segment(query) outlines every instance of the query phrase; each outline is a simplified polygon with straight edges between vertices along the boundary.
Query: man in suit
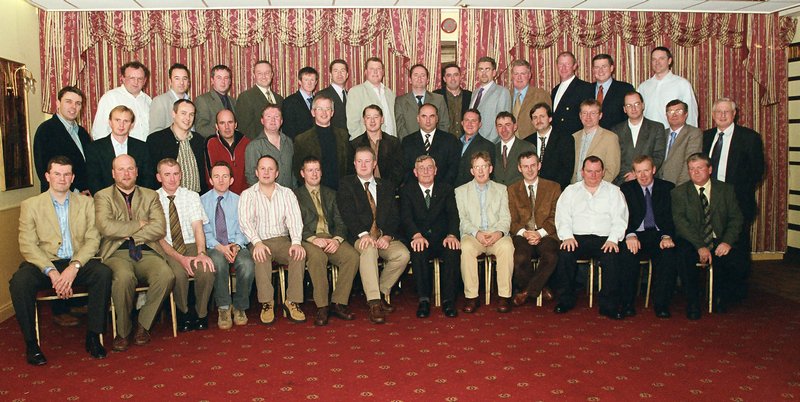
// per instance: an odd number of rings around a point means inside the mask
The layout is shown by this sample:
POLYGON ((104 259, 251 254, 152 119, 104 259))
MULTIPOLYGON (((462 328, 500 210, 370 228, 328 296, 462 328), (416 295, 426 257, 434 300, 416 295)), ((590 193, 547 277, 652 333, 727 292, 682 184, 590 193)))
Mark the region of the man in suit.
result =
POLYGON ((349 297, 355 276, 358 271, 359 254, 345 239, 347 232, 336 201, 336 192, 321 183, 323 174, 320 161, 316 156, 310 155, 304 158, 300 171, 304 184, 294 190, 298 200, 303 220, 302 244, 307 254, 307 267, 314 290, 314 299, 317 309, 314 322, 316 326, 326 326, 330 315, 345 320, 354 320, 354 315, 348 308, 349 297), (338 274, 332 295, 329 300, 328 263, 337 266, 338 274))
POLYGON ((453 63, 447 63, 442 68, 442 86, 433 92, 443 96, 448 110, 448 114, 450 118, 450 132, 459 138, 463 133, 461 123, 463 115, 469 108, 472 92, 461 87, 461 70, 459 66, 453 63))
POLYGON ((527 152, 535 152, 534 145, 527 141, 524 141, 516 137, 517 127, 516 120, 511 112, 502 112, 497 115, 495 121, 496 129, 500 138, 500 142, 495 145, 495 155, 497 155, 497 162, 493 169, 495 182, 505 185, 510 185, 522 179, 521 171, 516 167, 516 162, 521 154, 527 152))
MULTIPOLYGON (((474 313, 479 307, 478 291, 479 285, 477 258, 480 254, 494 255, 496 259, 496 266, 498 295, 500 299, 497 310, 502 313, 510 312, 511 307, 514 246, 509 233, 511 219, 509 208, 507 191, 505 186, 490 180, 492 169, 490 156, 483 151, 472 155, 472 167, 473 181, 456 188, 455 194, 459 215, 462 252, 461 257, 461 273, 464 284, 465 302, 463 309, 464 313, 474 313)), ((492 284, 486 284, 488 290, 492 284)))
POLYGON ((277 161, 279 171, 283 172, 277 179, 277 183, 288 188, 294 188, 297 182, 292 166, 294 151, 293 141, 280 130, 283 123, 280 107, 269 103, 262 112, 261 123, 264 128, 261 134, 248 145, 245 151, 245 175, 248 185, 258 184, 257 167, 258 160, 263 156, 268 155, 277 161))
POLYGON ((409 69, 409 75, 411 86, 411 91, 401 96, 398 96, 395 103, 395 113, 398 137, 401 139, 418 131, 420 127, 417 121, 419 109, 425 104, 432 104, 437 108, 439 115, 437 128, 441 131, 446 132, 450 132, 450 119, 447 105, 442 95, 432 93, 426 89, 429 83, 429 74, 427 68, 421 64, 416 64, 409 69))
POLYGON ((558 183, 539 177, 541 163, 535 152, 528 151, 518 155, 518 170, 522 173, 523 179, 507 187, 511 220, 510 231, 513 235, 514 256, 513 286, 515 291, 513 302, 515 306, 522 306, 529 297, 538 297, 556 267, 559 245, 555 224, 556 203, 561 193, 558 183), (534 271, 531 258, 538 258, 538 263, 534 271))
POLYGON ((263 60, 255 61, 253 68, 253 73, 255 80, 255 85, 240 94, 237 100, 237 119, 239 122, 239 128, 241 132, 251 139, 255 139, 259 137, 264 128, 261 122, 262 113, 267 105, 276 105, 280 111, 284 98, 270 89, 273 82, 274 72, 273 66, 269 61, 263 60))
POLYGON ((224 109, 218 112, 216 118, 216 134, 207 138, 205 142, 205 148, 206 164, 205 169, 208 173, 210 178, 212 166, 217 162, 224 161, 231 168, 234 180, 229 189, 239 195, 247 186, 247 182, 245 176, 245 169, 246 149, 251 140, 237 130, 238 124, 235 115, 230 110, 224 109))
POLYGON ((533 105, 540 103, 550 104, 551 100, 549 95, 544 89, 530 86, 531 74, 531 68, 530 63, 525 60, 517 59, 510 64, 513 88, 509 90, 512 101, 512 112, 517 122, 518 130, 517 128, 516 136, 521 139, 525 139, 533 133, 535 129, 529 112, 533 105))
POLYGON ((580 118, 584 128, 572 134, 574 140, 575 170, 570 182, 574 183, 583 179, 583 170, 581 164, 588 156, 596 156, 604 161, 604 181, 613 182, 620 170, 620 144, 616 134, 599 126, 599 121, 602 116, 600 103, 593 99, 589 99, 580 103, 580 118))
POLYGON ((316 69, 307 66, 300 69, 298 73, 298 79, 299 87, 298 91, 286 97, 281 108, 284 121, 282 128, 283 133, 293 139, 298 135, 305 132, 314 126, 314 118, 312 115, 314 92, 317 86, 319 75, 316 69))
POLYGON ((162 130, 168 127, 172 124, 172 110, 174 102, 180 99, 190 99, 188 93, 190 86, 190 74, 188 68, 184 65, 179 63, 175 63, 168 69, 169 83, 169 89, 165 92, 153 98, 149 111, 149 126, 148 133, 151 133, 162 130))
POLYGON ((131 130, 131 136, 145 142, 149 132, 149 113, 152 100, 143 90, 149 78, 149 69, 137 60, 126 63, 120 67, 120 73, 122 77, 122 85, 110 90, 103 95, 98 102, 95 117, 91 129, 92 136, 95 141, 110 134, 110 128, 107 124, 107 119, 111 110, 118 105, 124 105, 133 110, 138 122, 131 130))
POLYGON ((455 304, 460 244, 459 239, 459 219, 453 188, 449 183, 434 183, 437 167, 435 159, 428 155, 421 155, 416 158, 414 172, 417 182, 408 182, 401 190, 401 218, 403 227, 411 248, 411 261, 419 299, 419 304, 416 314, 418 318, 427 318, 430 313, 430 301, 432 285, 432 268, 428 261, 433 258, 440 258, 440 278, 443 312, 448 317, 455 317, 457 313, 455 304))
POLYGON ((714 310, 720 313, 726 312, 729 304, 737 299, 737 285, 745 280, 748 256, 744 247, 737 243, 743 226, 743 220, 733 186, 712 177, 713 169, 710 159, 704 154, 697 153, 688 158, 688 167, 691 180, 677 187, 671 192, 673 217, 680 249, 684 251, 684 258, 680 263, 681 281, 685 284, 687 299, 687 317, 691 320, 699 319, 701 315, 699 300, 701 286, 699 282, 699 270, 694 266, 697 262, 714 265, 714 310))
POLYGON ((489 153, 491 161, 495 161, 495 144, 485 138, 479 134, 479 130, 482 124, 480 112, 476 109, 468 109, 464 114, 460 124, 463 126, 463 134, 460 138, 461 153, 456 180, 453 186, 457 187, 473 180, 471 172, 471 158, 475 153, 482 152, 489 153))
POLYGON ((427 103, 418 109, 417 119, 419 130, 404 138, 402 143, 404 182, 414 182, 413 172, 417 157, 421 155, 429 155, 439 162, 439 174, 436 181, 453 185, 458 172, 457 168, 459 163, 460 153, 459 141, 449 133, 437 128, 438 118, 438 108, 434 105, 427 103))
POLYGON ((232 74, 231 70, 228 66, 219 64, 213 67, 211 71, 211 82, 212 90, 202 94, 196 98, 195 102, 196 108, 195 131, 200 134, 205 138, 212 136, 215 132, 216 114, 223 109, 228 109, 235 113, 237 101, 230 93, 232 78, 232 74))
MULTIPOLYGON (((87 166, 89 182, 89 189, 93 194, 113 184, 114 180, 112 176, 112 162, 114 158, 122 154, 132 155, 137 164, 137 169, 143 172, 150 172, 152 168, 148 148, 146 143, 129 136, 130 130, 135 121, 135 116, 132 110, 123 105, 119 105, 111 110, 109 118, 109 125, 111 129, 111 134, 93 142, 87 147, 87 166)), ((149 181, 149 175, 144 175, 141 185, 149 188, 153 186, 149 181)))
POLYGON ((657 177, 672 182, 677 186, 689 180, 689 175, 686 160, 691 154, 702 152, 703 140, 702 131, 696 127, 686 124, 688 113, 688 107, 686 103, 675 98, 666 105, 666 113, 669 126, 665 131, 667 138, 667 143, 665 151, 665 159, 657 173, 657 177))
POLYGON ((673 61, 672 54, 669 48, 658 46, 651 51, 651 65, 654 75, 639 85, 638 90, 649 107, 644 116, 667 127, 668 122, 662 111, 665 110, 666 104, 673 99, 678 99, 688 104, 688 112, 687 119, 688 123, 694 126, 698 126, 698 106, 692 86, 686 79, 672 73, 673 61))
POLYGON ((410 258, 409 251, 400 240, 400 216, 395 199, 394 185, 386 180, 376 179, 373 174, 376 165, 374 152, 368 146, 356 149, 354 158, 355 174, 342 178, 337 196, 338 205, 349 234, 348 238, 360 255, 359 268, 362 284, 369 306, 369 320, 377 325, 386 321, 386 313, 394 312, 394 307, 386 300, 385 295, 389 295, 392 287, 405 270, 410 258), (384 268, 379 275, 378 264, 379 256, 384 262, 384 268))
POLYGON ((625 198, 629 213, 628 223, 625 236, 625 242, 621 242, 619 259, 621 270, 620 281, 620 289, 622 304, 622 312, 626 317, 635 315, 635 300, 639 284, 640 261, 650 259, 654 266, 652 282, 653 286, 654 311, 658 318, 670 318, 669 306, 674 289, 676 274, 675 231, 672 215, 670 191, 675 187, 671 182, 655 178, 656 168, 651 157, 647 155, 639 155, 631 162, 636 179, 623 183, 620 188, 625 198))
POLYGON ((36 293, 41 290, 52 288, 61 299, 69 299, 73 294, 72 284, 88 288, 88 325, 85 343, 86 350, 93 358, 102 359, 107 355, 98 338, 105 330, 111 283, 111 270, 94 257, 98 249, 100 237, 95 226, 94 204, 92 198, 70 192, 70 188, 74 179, 71 160, 63 156, 57 156, 49 160, 45 178, 49 185, 48 191, 22 202, 19 223, 19 242, 20 252, 24 260, 10 280, 11 299, 26 347, 26 361, 32 365, 44 365, 47 361, 37 342, 35 318, 36 302, 36 293))
POLYGON ((295 139, 295 146, 293 160, 293 169, 299 172, 302 168, 306 157, 313 156, 320 160, 321 168, 323 172, 322 183, 327 188, 338 190, 339 180, 351 172, 348 161, 352 159, 350 146, 346 130, 331 126, 331 120, 334 113, 332 100, 324 95, 317 95, 313 101, 312 111, 314 122, 313 127, 299 135, 295 139))
POLYGON ((132 340, 137 345, 144 345, 150 342, 150 330, 157 312, 168 293, 172 290, 175 278, 165 259, 165 254, 159 242, 166 234, 166 218, 156 191, 135 185, 138 172, 134 159, 128 155, 119 155, 112 163, 114 184, 95 194, 96 225, 101 237, 98 255, 112 271, 112 282, 111 295, 116 311, 117 337, 113 340, 112 347, 115 351, 126 351, 131 341, 129 337, 132 331, 131 314, 134 308, 135 289, 140 282, 147 284, 146 301, 138 314, 138 321, 132 340))
POLYGON ((666 134, 662 125, 643 116, 645 106, 640 94, 634 91, 625 95, 624 100, 624 109, 629 119, 618 124, 611 129, 618 137, 620 150, 620 171, 613 183, 620 185, 625 182, 633 180, 637 177, 630 169, 633 160, 640 155, 647 155, 651 157, 655 168, 659 169, 663 161, 666 147, 666 134))
POLYGON ((384 77, 384 64, 380 58, 372 57, 366 60, 365 73, 366 81, 359 85, 352 87, 348 94, 348 101, 346 107, 347 123, 351 141, 365 132, 364 120, 360 117, 366 107, 372 104, 380 106, 384 114, 384 123, 380 129, 393 137, 398 137, 394 112, 396 94, 382 82, 384 77))
POLYGON ((561 82, 551 90, 551 96, 553 108, 553 120, 552 125, 556 129, 556 133, 562 133, 566 134, 573 133, 581 129, 581 120, 579 115, 581 102, 588 99, 594 99, 593 85, 576 77, 575 72, 577 68, 577 62, 573 53, 568 51, 560 53, 557 59, 557 69, 561 82))
POLYGON ((199 192, 205 192, 208 185, 206 172, 205 139, 196 132, 192 131, 192 127, 195 116, 195 106, 191 101, 182 99, 175 102, 173 109, 173 124, 168 128, 151 134, 147 140, 147 144, 151 161, 156 162, 152 165, 152 171, 143 174, 149 174, 154 179, 148 182, 155 183, 155 163, 165 158, 174 158, 181 164, 183 186, 192 191, 199 192))
POLYGON ((539 177, 557 182, 560 186, 562 191, 571 182, 575 161, 574 155, 575 141, 572 135, 563 135, 555 132, 552 122, 552 108, 546 103, 538 103, 531 108, 529 114, 536 131, 534 135, 527 136, 526 140, 534 145, 541 167, 539 177))
POLYGON ((334 127, 347 130, 347 115, 346 111, 347 95, 347 91, 345 85, 349 77, 349 65, 344 59, 334 59, 329 66, 329 73, 331 82, 329 86, 319 91, 319 94, 327 96, 333 100, 333 104, 334 114, 330 124, 334 127))
MULTIPOLYGON (((476 75, 478 80, 478 86, 472 95, 470 103, 470 108, 479 110, 482 116, 484 116, 488 119, 492 119, 500 113, 504 111, 509 112, 511 109, 511 97, 508 91, 494 81, 497 73, 497 63, 492 57, 484 56, 479 59, 477 63, 476 75)), ((480 133, 483 137, 495 143, 499 143, 499 138, 495 126, 491 124, 481 126, 480 133)))
POLYGON ((594 93, 595 97, 602 105, 602 112, 603 116, 599 123, 601 127, 610 130, 615 126, 625 120, 626 116, 623 112, 624 103, 624 98, 629 92, 633 92, 634 88, 630 83, 614 79, 613 75, 615 71, 614 59, 609 54, 597 54, 592 59, 592 68, 594 79, 594 93))
POLYGON ((402 149, 401 143, 399 139, 390 135, 380 130, 384 120, 383 112, 380 106, 372 104, 366 107, 362 114, 366 130, 365 133, 351 141, 351 146, 353 150, 363 147, 370 147, 376 155, 377 159, 377 163, 374 172, 375 177, 381 179, 386 179, 398 187, 402 182, 404 177, 402 149))

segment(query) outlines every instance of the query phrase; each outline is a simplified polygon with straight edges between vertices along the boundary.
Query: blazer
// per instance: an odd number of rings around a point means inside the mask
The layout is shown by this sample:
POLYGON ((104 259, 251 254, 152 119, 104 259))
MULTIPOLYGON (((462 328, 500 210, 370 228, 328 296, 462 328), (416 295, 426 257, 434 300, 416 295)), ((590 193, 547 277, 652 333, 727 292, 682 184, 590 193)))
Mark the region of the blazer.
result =
MULTIPOLYGON (((473 236, 477 231, 481 230, 481 214, 480 201, 476 187, 476 183, 474 180, 456 188, 455 193, 456 201, 459 213, 461 237, 468 235, 473 236)), ((508 234, 510 229, 511 217, 509 209, 508 197, 506 186, 490 180, 487 184, 489 186, 486 196, 485 204, 488 223, 487 232, 499 231, 508 234)))
MULTIPOLYGON (((20 207, 19 230, 19 249, 24 260, 36 266, 43 271, 47 267, 53 266, 52 261, 61 259, 57 254, 62 242, 61 230, 50 193, 44 192, 22 202, 20 207)), ((94 200, 90 197, 70 192, 68 220, 73 251, 72 260, 78 260, 83 266, 96 255, 100 242, 100 235, 95 225, 94 200)))
MULTIPOLYGON (((677 235, 692 244, 695 249, 705 247, 703 240, 703 231, 704 211, 697 191, 693 182, 689 181, 674 188, 671 193, 673 218, 677 235)), ((711 196, 710 200, 711 220, 713 231, 718 241, 734 245, 738 238, 743 224, 743 219, 736 198, 733 187, 726 183, 711 179, 711 196)))
MULTIPOLYGON (((480 103, 477 108, 480 112, 483 123, 478 132, 487 139, 495 143, 500 141, 494 122, 497 114, 503 111, 510 112, 512 104, 510 95, 507 89, 495 82, 492 86, 482 94, 480 103)), ((479 89, 476 89, 472 94, 471 105, 475 102, 479 89)))
MULTIPOLYGON (((620 149, 618 137, 614 132, 598 127, 593 139, 588 149, 586 156, 594 155, 603 160, 605 171, 603 179, 604 180, 612 183, 619 173, 620 169, 620 149)), ((574 141, 575 167, 571 179, 571 183, 575 183, 577 174, 582 168, 583 161, 579 160, 582 140, 583 130, 579 130, 572 135, 574 141)))
POLYGON ((618 136, 620 151, 620 171, 614 182, 618 185, 624 182, 624 174, 632 170, 632 160, 641 155, 647 155, 651 157, 656 168, 660 169, 663 161, 666 149, 666 139, 663 124, 644 118, 643 117, 635 148, 633 144, 632 134, 627 120, 620 123, 611 130, 618 136))
MULTIPOLYGON (((114 184, 114 180, 112 176, 112 161, 116 157, 111 137, 113 136, 109 135, 91 143, 87 155, 87 165, 89 168, 89 189, 93 195, 104 188, 114 184)), ((149 188, 154 188, 154 183, 150 181, 153 177, 151 173, 154 169, 151 162, 147 143, 128 136, 128 154, 135 160, 139 174, 136 182, 141 186, 149 188)))
MULTIPOLYGON (((580 104, 583 100, 595 98, 594 89, 593 85, 580 79, 576 76, 570 84, 562 96, 557 107, 553 109, 552 124, 557 133, 573 133, 582 129, 582 124, 579 117, 580 109, 580 104)), ((555 105, 555 97, 561 84, 557 84, 551 91, 551 100, 555 105)))
MULTIPOLYGON (((348 231, 348 241, 356 242, 360 233, 369 232, 373 221, 373 217, 366 192, 357 175, 350 175, 341 179, 337 196, 337 202, 342 216, 348 231)), ((396 238, 401 237, 400 224, 400 216, 395 197, 395 185, 387 180, 373 178, 376 182, 377 189, 376 194, 376 224, 383 234, 396 238)))
MULTIPOLYGON (((526 138, 536 131, 530 117, 530 112, 533 106, 539 103, 545 103, 552 107, 552 101, 546 91, 542 88, 534 87, 529 85, 525 96, 523 99, 520 110, 519 115, 516 116, 518 128, 516 134, 518 138, 522 139, 526 138)), ((509 89, 509 95, 511 99, 513 110, 514 96, 514 88, 509 89)))
MULTIPOLYGON (((651 195, 653 206, 653 210, 656 226, 663 235, 675 236, 675 227, 673 221, 671 201, 671 197, 670 193, 674 187, 673 183, 655 177, 651 195)), ((629 214, 626 235, 635 233, 644 220, 646 209, 644 193, 641 186, 637 180, 632 180, 620 185, 620 189, 625 197, 629 214)))
MULTIPOLYGON (((216 133, 216 114, 224 108, 223 104, 219 96, 214 90, 199 95, 194 101, 195 107, 195 119, 194 121, 195 131, 199 133, 204 137, 209 137, 216 133)), ((232 96, 229 91, 228 96, 233 111, 236 115, 236 98, 232 96)))
MULTIPOLYGON (((335 191, 325 186, 320 186, 320 197, 323 211, 327 221, 329 234, 334 237, 347 238, 347 229, 340 213, 337 203, 337 196, 335 191)), ((303 185, 293 190, 297 198, 300 208, 303 224, 302 237, 305 241, 318 233, 316 231, 319 218, 313 199, 307 187, 303 185)))
MULTIPOLYGON (((382 179, 388 180, 397 185, 401 184, 404 177, 402 148, 400 140, 396 137, 389 135, 383 131, 378 147, 377 163, 380 173, 382 179)), ((370 142, 367 132, 350 141, 353 153, 360 147, 371 147, 370 142)))
POLYGON ((495 144, 495 150, 496 160, 493 166, 493 180, 500 184, 509 185, 517 181, 522 179, 522 175, 518 169, 518 159, 520 154, 530 151, 535 153, 536 149, 532 144, 519 138, 516 138, 511 148, 507 152, 507 164, 504 168, 502 157, 502 142, 495 144))
POLYGON ((453 187, 446 183, 438 183, 434 185, 431 194, 430 207, 425 207, 424 194, 417 181, 415 181, 407 183, 400 191, 400 211, 403 230, 407 239, 412 239, 415 234, 420 233, 430 242, 440 242, 449 235, 459 237, 459 217, 453 187))
MULTIPOLYGON (((726 178, 725 182, 732 184, 736 195, 742 215, 748 225, 753 222, 757 214, 755 192, 763 178, 765 168, 763 144, 761 135, 753 130, 739 125, 735 125, 727 157, 726 178)), ((718 131, 715 127, 704 132, 703 137, 703 152, 710 156, 712 151, 711 146, 718 131)))
MULTIPOLYGON (((33 146, 34 163, 40 183, 40 188, 43 193, 49 189, 49 184, 45 178, 48 163, 51 158, 60 155, 68 157, 73 163, 74 180, 70 190, 84 191, 89 189, 86 162, 84 156, 69 134, 66 128, 55 113, 51 118, 43 122, 37 129, 34 137, 33 146)), ((89 134, 82 126, 78 126, 78 136, 85 154, 92 140, 89 134)))
MULTIPOLYGON (((461 100, 462 105, 461 106, 461 112, 458 117, 458 121, 461 121, 461 118, 465 112, 469 109, 470 104, 472 95, 472 91, 467 90, 463 88, 461 91, 462 95, 461 100)), ((444 99, 445 103, 448 107, 448 113, 449 111, 449 106, 447 103, 447 98, 446 93, 447 89, 445 87, 441 87, 441 88, 434 90, 433 93, 441 95, 444 99)))
POLYGON ((510 234, 515 234, 520 230, 526 228, 532 214, 538 228, 544 229, 553 238, 558 239, 555 223, 555 214, 557 201, 561 193, 560 187, 558 183, 539 177, 535 197, 535 211, 532 211, 531 205, 524 180, 521 180, 507 187, 509 206, 511 217, 510 234))
MULTIPOLYGON (((269 102, 264 94, 258 86, 255 85, 240 94, 237 100, 237 107, 236 116, 238 123, 238 130, 252 140, 258 137, 264 130, 261 120, 263 111, 269 102)), ((275 98, 276 104, 280 109, 284 100, 282 96, 273 91, 273 95, 275 98)))
POLYGON ((437 129, 433 137, 430 148, 427 153, 425 150, 424 141, 420 130, 402 139, 403 169, 406 175, 404 183, 415 182, 413 172, 416 158, 421 155, 426 154, 434 158, 437 168, 436 183, 446 183, 454 185, 458 172, 459 161, 461 157, 461 143, 456 137, 447 132, 437 129))
MULTIPOLYGON (((151 161, 153 161, 150 181, 154 187, 157 182, 155 176, 158 162, 165 158, 172 158, 177 159, 179 148, 179 143, 170 127, 148 136, 147 143, 151 161)), ((190 141, 190 145, 196 160, 200 181, 201 194, 208 190, 208 184, 206 169, 205 145, 206 139, 201 136, 194 131, 190 141)), ((140 178, 143 174, 140 170, 140 178)))
POLYGON ((132 201, 131 210, 133 217, 129 218, 126 202, 122 195, 114 184, 98 192, 94 197, 97 229, 102 237, 98 256, 104 261, 112 255, 130 236, 137 245, 146 245, 164 258, 165 254, 158 241, 166 236, 166 218, 157 193, 153 190, 137 186, 132 201), (140 228, 139 221, 147 221, 146 225, 140 228))
POLYGON ((297 91, 285 98, 281 107, 282 111, 283 123, 280 130, 290 138, 293 139, 300 134, 306 132, 314 126, 314 119, 308 106, 301 92, 297 91))
MULTIPOLYGON (((367 81, 363 83, 353 87, 348 92, 348 101, 346 106, 347 124, 349 134, 351 140, 362 134, 366 131, 362 117, 364 108, 372 104, 380 106, 382 103, 379 99, 371 83, 367 81)), ((384 85, 385 94, 387 105, 390 110, 383 110, 383 114, 385 121, 393 117, 394 113, 396 94, 390 89, 384 85)), ((381 128, 386 133, 386 123, 384 122, 381 128)))
MULTIPOLYGON (((695 153, 702 152, 703 140, 703 135, 700 129, 690 125, 685 124, 678 133, 674 142, 671 148, 666 155, 660 169, 656 173, 656 177, 669 181, 676 185, 679 185, 690 180, 688 172, 687 160, 689 156, 695 153)), ((666 141, 668 142, 670 134, 672 130, 668 126, 665 130, 666 141)))
MULTIPOLYGON (((395 105, 395 115, 398 138, 402 139, 407 136, 419 130, 419 125, 417 121, 417 116, 420 108, 412 91, 396 98, 395 105)), ((448 108, 443 96, 427 91, 425 91, 424 103, 429 103, 435 106, 438 112, 438 120, 437 129, 446 132, 450 132, 450 118, 448 108)))
MULTIPOLYGON (((630 83, 613 79, 607 92, 604 96, 602 103, 602 117, 599 123, 601 127, 613 131, 613 127, 622 122, 627 120, 628 117, 624 111, 624 97, 629 92, 636 91, 630 83)), ((592 83, 594 97, 596 98, 597 87, 597 83, 592 83)))
POLYGON ((328 86, 317 93, 327 96, 333 100, 334 113, 330 124, 335 127, 347 130, 347 123, 346 102, 343 102, 339 95, 332 86, 328 86))
MULTIPOLYGON (((562 191, 570 184, 575 170, 575 158, 574 156, 575 140, 572 135, 565 135, 557 133, 553 130, 548 139, 546 144, 545 154, 541 159, 542 166, 538 176, 558 183, 562 191)), ((539 150, 539 137, 536 133, 524 139, 533 144, 535 150, 539 150)))
MULTIPOLYGON (((489 153, 492 164, 494 167, 496 161, 495 150, 495 144, 485 138, 479 134, 476 134, 470 142, 463 154, 460 158, 458 166, 458 170, 456 180, 453 186, 457 187, 473 180, 473 177, 471 171, 471 158, 473 154, 483 151, 489 153)), ((459 144, 463 150, 463 144, 460 139, 459 144)))
POLYGON ((174 103, 177 99, 173 100, 173 93, 170 88, 167 91, 153 98, 150 107, 149 124, 148 133, 159 131, 170 126, 173 122, 173 115, 172 117, 174 103))
MULTIPOLYGON (((314 156, 321 160, 323 157, 318 137, 316 125, 296 137, 294 143, 294 152, 292 160, 293 171, 295 175, 299 175, 304 159, 309 156, 314 156)), ((344 177, 352 172, 353 168, 353 160, 352 149, 349 143, 346 130, 333 127, 332 128, 336 144, 336 156, 338 171, 338 178, 344 177)), ((325 172, 323 172, 322 179, 322 184, 335 190, 338 189, 338 182, 330 183, 326 178, 325 172)))

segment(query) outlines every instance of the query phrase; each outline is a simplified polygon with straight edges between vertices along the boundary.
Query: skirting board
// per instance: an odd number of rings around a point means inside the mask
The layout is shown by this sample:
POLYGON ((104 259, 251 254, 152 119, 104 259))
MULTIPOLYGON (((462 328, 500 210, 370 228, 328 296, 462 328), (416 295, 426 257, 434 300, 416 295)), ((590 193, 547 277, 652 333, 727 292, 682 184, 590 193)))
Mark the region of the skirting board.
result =
POLYGON ((3 322, 8 319, 14 316, 14 311, 12 303, 10 301, 5 304, 1 306, 0 307, 0 322, 3 322))

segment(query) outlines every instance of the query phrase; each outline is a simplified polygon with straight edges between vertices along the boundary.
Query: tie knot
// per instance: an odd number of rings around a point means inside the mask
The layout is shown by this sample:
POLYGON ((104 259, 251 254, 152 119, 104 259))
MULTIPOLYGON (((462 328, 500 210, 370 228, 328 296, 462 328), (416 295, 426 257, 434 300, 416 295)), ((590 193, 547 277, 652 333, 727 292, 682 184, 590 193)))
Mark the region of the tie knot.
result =
POLYGON ((700 195, 704 195, 704 192, 705 188, 704 187, 700 187, 699 189, 700 195))
POLYGON ((365 191, 369 191, 369 189, 370 181, 366 181, 365 183, 364 181, 364 185, 365 191))
POLYGON ((319 194, 319 190, 315 189, 313 190, 311 190, 311 194, 315 196, 317 196, 319 194))
POLYGON ((676 131, 672 131, 670 134, 671 138, 672 136, 673 138, 677 136, 677 132, 676 131))
POLYGON ((719 136, 720 138, 724 136, 724 132, 722 131, 721 130, 718 134, 718 138, 719 136))
POLYGON ((174 202, 175 196, 176 195, 168 195, 167 198, 168 198, 170 202, 174 202))
POLYGON ((430 195, 431 190, 430 189, 426 189, 425 191, 426 195, 430 195))
POLYGON ((218 196, 217 199, 218 202, 221 202, 224 198, 224 196, 218 196))
POLYGON ((417 95, 415 96, 417 100, 421 101, 423 97, 422 95, 417 95))

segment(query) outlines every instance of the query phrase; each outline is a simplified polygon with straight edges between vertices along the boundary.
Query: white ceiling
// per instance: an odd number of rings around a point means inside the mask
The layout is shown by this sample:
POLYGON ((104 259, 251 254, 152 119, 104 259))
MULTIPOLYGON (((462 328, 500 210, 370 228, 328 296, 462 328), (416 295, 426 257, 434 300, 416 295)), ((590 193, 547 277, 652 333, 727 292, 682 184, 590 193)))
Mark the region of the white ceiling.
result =
MULTIPOLYGON (((509 8, 601 10, 674 11, 706 12, 767 13, 779 12, 783 15, 800 15, 800 5, 797 0, 595 0, 561 0, 556 8, 553 0, 302 0, 303 7, 313 8, 322 7, 362 7, 366 8, 387 7, 410 8, 414 7, 439 8, 471 7, 480 8, 509 8)), ((159 0, 26 0, 31 4, 42 9, 52 11, 134 10, 187 9, 209 9, 224 8, 231 9, 254 8, 297 8, 298 0, 171 0, 168 7, 164 7, 165 1, 159 0)))

